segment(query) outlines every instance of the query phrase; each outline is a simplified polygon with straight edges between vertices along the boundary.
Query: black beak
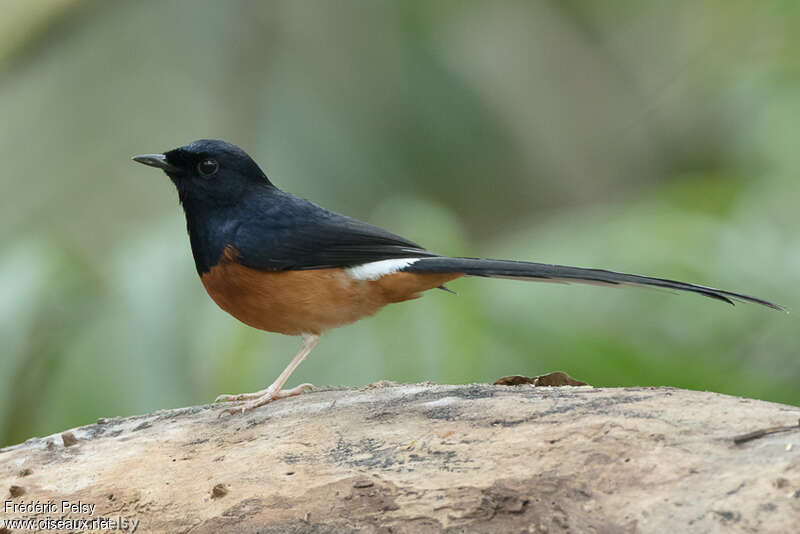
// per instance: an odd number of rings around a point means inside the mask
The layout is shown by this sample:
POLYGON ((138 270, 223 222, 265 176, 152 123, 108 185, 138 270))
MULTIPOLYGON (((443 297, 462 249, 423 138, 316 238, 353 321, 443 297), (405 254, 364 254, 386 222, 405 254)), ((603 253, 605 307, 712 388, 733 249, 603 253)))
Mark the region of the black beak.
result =
POLYGON ((132 160, 142 164, 162 169, 166 172, 177 173, 181 171, 181 169, 169 163, 168 162, 165 155, 161 154, 145 154, 132 157, 132 160))

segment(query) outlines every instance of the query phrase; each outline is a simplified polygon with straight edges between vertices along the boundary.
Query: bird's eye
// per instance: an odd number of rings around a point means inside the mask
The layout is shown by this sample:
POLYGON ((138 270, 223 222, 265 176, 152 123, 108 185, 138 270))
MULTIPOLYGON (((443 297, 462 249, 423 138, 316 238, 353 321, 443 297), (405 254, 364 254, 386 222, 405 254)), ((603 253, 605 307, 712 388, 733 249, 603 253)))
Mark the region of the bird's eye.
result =
POLYGON ((214 159, 204 159, 197 165, 197 169, 200 175, 207 177, 213 176, 219 169, 219 163, 214 159))

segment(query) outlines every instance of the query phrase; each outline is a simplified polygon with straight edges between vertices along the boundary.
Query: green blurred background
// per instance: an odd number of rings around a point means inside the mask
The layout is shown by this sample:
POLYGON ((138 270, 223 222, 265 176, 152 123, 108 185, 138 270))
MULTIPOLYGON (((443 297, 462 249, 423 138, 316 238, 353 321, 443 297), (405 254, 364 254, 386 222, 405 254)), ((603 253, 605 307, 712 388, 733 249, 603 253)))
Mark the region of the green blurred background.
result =
MULTIPOLYGON (((175 190, 164 175, 129 161, 132 154, 163 151, 203 137, 228 139, 249 151, 277 186, 400 234, 442 253, 545 261, 669 277, 754 294, 794 308, 800 296, 800 234, 798 228, 800 144, 800 4, 793 1, 408 1, 286 2, 3 0, 0 22, 0 185, 0 446, 110 416, 209 402, 218 394, 251 391, 270 384, 300 344, 297 339, 249 329, 214 306, 197 279, 175 190)), ((655 291, 470 279, 451 283, 460 296, 434 292, 327 335, 289 383, 362 385, 381 379, 458 383, 561 370, 596 386, 671 385, 800 404, 800 348, 795 317, 752 305, 729 306, 693 295, 675 296, 655 291)))

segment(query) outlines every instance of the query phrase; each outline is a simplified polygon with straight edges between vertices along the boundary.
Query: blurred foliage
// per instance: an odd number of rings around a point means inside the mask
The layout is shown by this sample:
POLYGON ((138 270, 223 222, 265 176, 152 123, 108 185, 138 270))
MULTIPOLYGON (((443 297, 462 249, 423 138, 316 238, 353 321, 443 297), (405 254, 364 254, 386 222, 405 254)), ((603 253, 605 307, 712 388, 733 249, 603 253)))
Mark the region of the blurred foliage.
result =
MULTIPOLYGON (((197 280, 175 192, 164 176, 129 162, 132 154, 165 150, 202 137, 223 138, 245 147, 278 185, 334 209, 372 222, 447 254, 538 260, 670 277, 755 294, 792 307, 800 295, 800 236, 797 231, 800 85, 796 56, 800 38, 800 6, 790 1, 693 1, 409 2, 19 1, 5 0, 0 33, 0 99, 3 208, 0 214, 0 446, 106 417, 209 401, 219 393, 251 391, 269 384, 296 350, 298 340, 248 329, 215 307, 197 280)), ((672 296, 650 291, 469 279, 450 284, 460 295, 435 292, 328 335, 289 383, 361 385, 375 380, 465 382, 561 370, 594 385, 672 385, 800 404, 798 342, 796 318, 749 305, 730 307, 691 295, 672 296)))

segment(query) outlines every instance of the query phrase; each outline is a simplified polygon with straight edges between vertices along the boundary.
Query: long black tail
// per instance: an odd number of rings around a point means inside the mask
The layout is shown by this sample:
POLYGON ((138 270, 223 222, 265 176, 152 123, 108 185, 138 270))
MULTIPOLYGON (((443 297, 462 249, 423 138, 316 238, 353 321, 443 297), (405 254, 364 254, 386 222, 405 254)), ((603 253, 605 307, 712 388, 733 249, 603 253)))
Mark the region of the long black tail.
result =
POLYGON ((420 259, 401 270, 408 272, 431 273, 463 273, 469 276, 559 282, 573 282, 595 284, 652 286, 697 293, 735 305, 734 301, 743 301, 755 303, 777 310, 786 311, 783 307, 759 298, 699 285, 658 278, 613 272, 605 270, 517 261, 467 258, 433 257, 420 259))

